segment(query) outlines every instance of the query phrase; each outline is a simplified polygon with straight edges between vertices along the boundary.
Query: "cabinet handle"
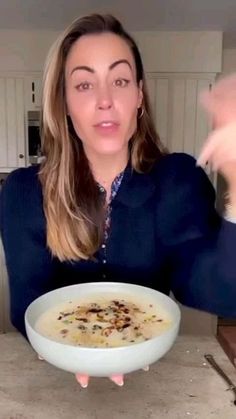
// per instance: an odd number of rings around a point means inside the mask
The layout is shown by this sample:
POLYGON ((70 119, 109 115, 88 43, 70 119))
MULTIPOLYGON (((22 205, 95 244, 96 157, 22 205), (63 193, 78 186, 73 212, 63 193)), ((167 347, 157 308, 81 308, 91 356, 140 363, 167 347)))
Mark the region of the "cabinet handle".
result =
POLYGON ((19 154, 19 158, 22 159, 24 158, 24 155, 23 154, 19 154))

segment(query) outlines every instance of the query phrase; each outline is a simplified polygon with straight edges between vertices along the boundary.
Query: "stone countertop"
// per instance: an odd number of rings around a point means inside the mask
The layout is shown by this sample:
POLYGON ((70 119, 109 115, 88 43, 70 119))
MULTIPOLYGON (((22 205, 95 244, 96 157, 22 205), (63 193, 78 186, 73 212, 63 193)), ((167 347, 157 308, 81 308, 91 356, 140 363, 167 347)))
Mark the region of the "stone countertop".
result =
POLYGON ((227 385, 209 365, 204 358, 204 353, 212 353, 219 364, 236 384, 236 371, 214 337, 197 336, 179 336, 173 347, 166 356, 151 366, 149 372, 139 371, 127 375, 124 387, 119 387, 106 378, 92 378, 87 389, 82 389, 77 383, 73 374, 60 370, 43 361, 39 361, 36 354, 25 339, 17 333, 0 334, 0 419, 132 419, 214 419, 236 419, 236 407, 233 403, 234 399, 233 393, 227 390, 227 385))

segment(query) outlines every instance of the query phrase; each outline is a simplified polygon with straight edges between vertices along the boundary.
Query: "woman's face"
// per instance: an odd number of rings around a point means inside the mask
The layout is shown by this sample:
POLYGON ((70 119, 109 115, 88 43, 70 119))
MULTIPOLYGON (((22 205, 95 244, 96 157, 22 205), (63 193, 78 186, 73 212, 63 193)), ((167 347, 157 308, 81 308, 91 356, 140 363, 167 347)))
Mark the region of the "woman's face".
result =
POLYGON ((134 59, 131 50, 125 41, 117 35, 110 33, 87 35, 81 37, 72 47, 67 58, 65 69, 65 79, 67 110, 77 134, 81 140, 87 156, 98 155, 102 156, 107 155, 113 156, 127 151, 129 141, 136 129, 137 117, 137 109, 141 106, 142 100, 141 82, 139 87, 136 81, 136 71, 134 59))

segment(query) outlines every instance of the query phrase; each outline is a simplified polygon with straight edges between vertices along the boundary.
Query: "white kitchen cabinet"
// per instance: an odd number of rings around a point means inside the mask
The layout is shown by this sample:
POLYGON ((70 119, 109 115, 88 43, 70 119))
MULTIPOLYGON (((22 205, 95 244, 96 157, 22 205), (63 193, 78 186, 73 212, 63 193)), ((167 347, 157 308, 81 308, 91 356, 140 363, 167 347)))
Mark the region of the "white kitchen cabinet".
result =
POLYGON ((31 76, 31 75, 25 77, 25 95, 26 99, 25 101, 26 111, 37 111, 41 109, 42 88, 42 77, 41 75, 31 76))
POLYGON ((0 77, 0 172, 8 172, 18 167, 22 167, 26 165, 25 152, 25 124, 24 101, 24 77, 0 77))
MULTIPOLYGON (((170 152, 184 152, 197 158, 210 130, 210 124, 206 114, 199 103, 199 98, 200 92, 206 89, 210 89, 215 80, 216 74, 173 73, 147 73, 147 85, 153 111, 154 118, 156 125, 157 131, 163 144, 167 147, 170 152)), ((206 166, 206 171, 215 188, 217 180, 216 174, 212 172, 210 167, 206 166)))
POLYGON ((194 74, 172 73, 168 74, 164 73, 149 73, 147 76, 147 83, 157 129, 161 139, 171 152, 178 151, 188 153, 196 157, 209 131, 209 124, 206 114, 199 104, 199 95, 202 90, 209 89, 214 82, 215 78, 215 74, 194 74))

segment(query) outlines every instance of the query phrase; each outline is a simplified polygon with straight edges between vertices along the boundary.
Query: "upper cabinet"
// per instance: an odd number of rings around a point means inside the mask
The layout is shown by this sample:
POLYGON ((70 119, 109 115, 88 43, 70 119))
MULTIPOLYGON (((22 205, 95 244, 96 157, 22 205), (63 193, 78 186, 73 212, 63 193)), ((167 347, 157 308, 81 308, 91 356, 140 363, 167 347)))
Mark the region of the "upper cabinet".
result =
POLYGON ((15 168, 25 166, 26 162, 25 147, 25 121, 24 98, 24 77, 0 77, 0 172, 8 172, 15 168))
MULTIPOLYGON (((211 128, 207 115, 199 103, 199 97, 201 90, 210 89, 215 80, 215 74, 206 74, 202 73, 198 74, 182 73, 149 73, 147 76, 147 83, 151 101, 152 108, 157 130, 161 140, 170 152, 185 152, 197 158, 211 128)), ((210 167, 205 170, 215 184, 210 167)))
POLYGON ((25 79, 25 105, 26 111, 37 111, 41 109, 42 88, 42 77, 41 75, 38 75, 34 76, 26 76, 25 79))

